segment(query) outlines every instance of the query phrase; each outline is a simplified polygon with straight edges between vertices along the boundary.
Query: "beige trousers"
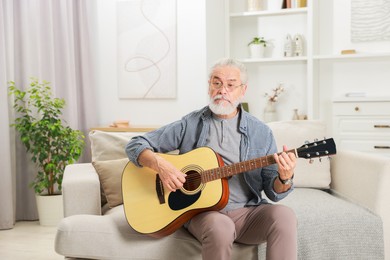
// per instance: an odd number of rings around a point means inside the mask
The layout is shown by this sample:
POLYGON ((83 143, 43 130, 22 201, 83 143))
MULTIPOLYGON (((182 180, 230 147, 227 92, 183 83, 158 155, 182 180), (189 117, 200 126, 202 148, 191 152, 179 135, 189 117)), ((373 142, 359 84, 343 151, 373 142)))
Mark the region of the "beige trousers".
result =
POLYGON ((203 260, 231 260, 233 242, 251 245, 260 244, 267 241, 267 251, 266 249, 267 260, 282 260, 284 259, 293 260, 297 259, 297 222, 295 214, 290 208, 280 205, 265 204, 255 207, 240 208, 227 213, 223 213, 212 211, 202 213, 194 217, 190 222, 188 229, 202 244, 202 256, 203 260))

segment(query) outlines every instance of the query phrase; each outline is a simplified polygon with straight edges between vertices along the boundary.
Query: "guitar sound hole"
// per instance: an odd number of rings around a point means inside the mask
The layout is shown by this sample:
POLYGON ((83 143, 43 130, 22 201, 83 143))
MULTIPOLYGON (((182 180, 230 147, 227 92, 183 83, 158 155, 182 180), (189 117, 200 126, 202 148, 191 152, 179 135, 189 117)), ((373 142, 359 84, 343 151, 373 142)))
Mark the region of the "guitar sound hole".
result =
POLYGON ((201 176, 198 172, 191 170, 192 171, 186 172, 187 176, 186 177, 186 181, 183 185, 183 188, 188 191, 193 191, 198 189, 201 184, 201 176))

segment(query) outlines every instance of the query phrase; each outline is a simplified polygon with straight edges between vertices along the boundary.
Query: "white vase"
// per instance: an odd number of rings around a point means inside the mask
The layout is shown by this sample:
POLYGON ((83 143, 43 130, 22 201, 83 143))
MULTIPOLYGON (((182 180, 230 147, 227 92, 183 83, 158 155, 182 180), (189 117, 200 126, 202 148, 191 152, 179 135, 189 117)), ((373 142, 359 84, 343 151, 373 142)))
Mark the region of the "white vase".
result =
POLYGON ((273 102, 269 101, 266 106, 264 110, 264 122, 272 122, 277 121, 277 115, 276 106, 275 102, 273 102))
POLYGON ((283 52, 284 57, 289 57, 293 56, 294 50, 294 46, 293 41, 290 34, 287 34, 284 41, 284 54, 283 52))
POLYGON ((250 12, 256 11, 263 10, 263 5, 262 7, 263 3, 262 4, 263 0, 247 0, 247 11, 250 12))
POLYGON ((267 10, 274 11, 283 9, 282 8, 283 4, 283 0, 267 0, 267 10))
POLYGON ((265 48, 263 44, 251 44, 249 45, 250 57, 255 59, 258 58, 263 58, 264 56, 264 52, 265 48))
POLYGON ((40 225, 45 226, 57 226, 60 221, 64 216, 63 211, 63 196, 61 195, 36 195, 36 199, 40 225))

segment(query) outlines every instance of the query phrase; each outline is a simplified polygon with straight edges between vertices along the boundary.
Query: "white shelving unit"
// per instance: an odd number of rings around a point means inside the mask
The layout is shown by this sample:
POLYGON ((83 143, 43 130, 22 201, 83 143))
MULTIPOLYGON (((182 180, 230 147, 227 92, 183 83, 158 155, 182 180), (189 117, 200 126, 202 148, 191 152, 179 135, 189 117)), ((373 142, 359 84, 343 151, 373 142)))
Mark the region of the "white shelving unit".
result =
POLYGON ((249 103, 251 113, 260 118, 263 118, 263 111, 267 101, 264 95, 271 92, 279 83, 283 83, 286 90, 280 97, 280 101, 277 105, 279 114, 278 118, 282 120, 287 120, 292 118, 294 109, 298 109, 300 113, 308 115, 313 114, 308 102, 312 96, 311 85, 309 81, 311 71, 308 66, 311 55, 312 36, 310 19, 311 15, 311 7, 303 8, 284 9, 269 11, 264 10, 253 12, 246 12, 245 1, 226 0, 225 5, 227 6, 225 36, 227 56, 233 57, 243 62, 247 65, 249 77, 248 90, 245 101, 249 103), (304 36, 305 43, 303 56, 295 57, 284 57, 283 53, 284 39, 287 34, 294 35, 299 34, 304 36), (249 57, 248 49, 247 45, 253 37, 263 37, 268 40, 271 40, 274 47, 271 53, 266 51, 266 58, 254 59, 249 57))
POLYGON ((349 28, 348 22, 340 10, 350 10, 345 1, 327 0, 308 0, 305 8, 282 9, 275 11, 266 11, 246 12, 246 1, 225 0, 225 49, 226 55, 240 60, 247 65, 249 77, 248 92, 246 96, 250 111, 261 119, 266 100, 263 93, 270 92, 280 82, 285 83, 286 91, 282 95, 278 104, 279 120, 287 120, 292 118, 293 109, 297 108, 300 113, 307 114, 309 119, 319 119, 327 122, 331 132, 334 120, 333 107, 333 100, 344 97, 347 92, 365 92, 369 98, 373 96, 390 95, 390 81, 387 76, 390 72, 390 48, 384 43, 382 48, 366 48, 368 44, 360 43, 340 42, 340 35, 344 36, 347 32, 341 31, 349 28), (255 36, 273 40, 275 47, 272 54, 262 59, 250 59, 247 44, 255 36), (305 49, 304 56, 296 57, 283 57, 283 42, 287 32, 293 37, 296 32, 304 36, 305 42, 305 49), (342 49, 347 49, 351 45, 356 46, 357 54, 340 54, 342 49))

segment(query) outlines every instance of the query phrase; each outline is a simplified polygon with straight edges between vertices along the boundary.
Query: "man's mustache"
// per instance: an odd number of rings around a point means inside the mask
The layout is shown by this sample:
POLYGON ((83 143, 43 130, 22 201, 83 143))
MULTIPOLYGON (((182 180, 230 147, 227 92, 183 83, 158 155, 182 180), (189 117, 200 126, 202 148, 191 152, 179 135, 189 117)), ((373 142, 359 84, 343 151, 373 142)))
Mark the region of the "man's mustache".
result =
POLYGON ((215 100, 220 99, 227 101, 231 103, 231 101, 226 97, 222 95, 215 95, 217 96, 213 97, 213 101, 217 101, 215 100))

